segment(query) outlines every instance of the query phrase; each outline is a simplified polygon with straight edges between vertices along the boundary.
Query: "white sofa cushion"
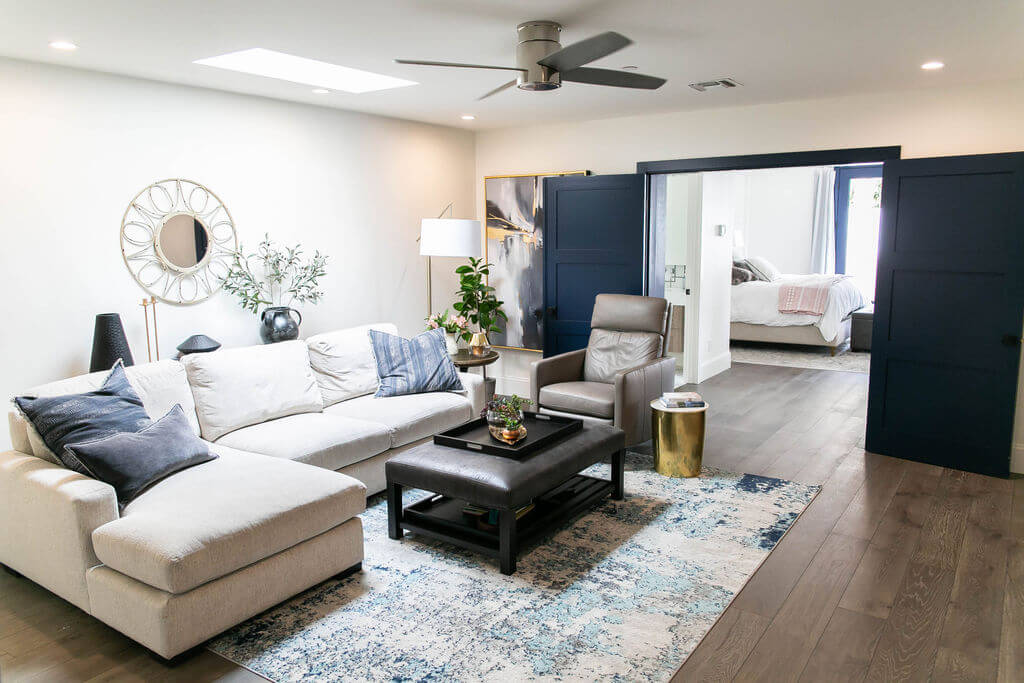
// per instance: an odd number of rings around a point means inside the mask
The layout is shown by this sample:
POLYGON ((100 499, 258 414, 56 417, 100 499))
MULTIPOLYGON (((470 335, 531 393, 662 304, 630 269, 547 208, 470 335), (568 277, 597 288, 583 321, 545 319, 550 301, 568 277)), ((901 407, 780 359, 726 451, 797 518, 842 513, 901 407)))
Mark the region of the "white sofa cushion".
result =
POLYGON ((434 392, 382 398, 377 398, 371 395, 359 397, 330 406, 325 412, 332 415, 338 415, 377 423, 386 426, 391 436, 391 448, 404 445, 466 422, 474 416, 470 399, 456 393, 446 392, 434 392))
POLYGON ((324 413, 306 413, 272 420, 236 430, 220 438, 217 443, 233 448, 296 461, 333 470, 355 463, 387 450, 391 447, 390 433, 385 425, 324 413))
POLYGON ((323 411, 323 401, 311 368, 305 342, 296 340, 272 344, 219 350, 214 352, 188 355, 182 360, 188 375, 203 438, 213 442, 233 430, 293 414, 323 411))
POLYGON ((397 327, 390 323, 376 323, 315 335, 307 339, 310 360, 326 407, 338 402, 375 392, 378 385, 378 376, 367 333, 371 329, 397 335, 397 327))
MULTIPOLYGON (((180 404, 194 433, 199 436, 200 429, 192 393, 183 365, 176 360, 162 360, 124 368, 126 377, 142 401, 145 409, 151 418, 158 419, 167 413, 175 404, 180 404)), ((64 379, 35 387, 20 394, 27 396, 55 396, 93 391, 101 386, 111 372, 107 370, 64 379)), ((61 464, 50 451, 29 422, 16 412, 10 419, 12 441, 19 449, 26 439, 31 447, 31 454, 56 464, 61 464)))
POLYGON ((105 565, 146 584, 177 595, 287 549, 335 527, 365 510, 365 486, 351 477, 283 459, 242 452, 212 443, 211 450, 219 455, 217 459, 180 472, 154 485, 124 508, 121 518, 98 527, 91 535, 96 555, 105 565))

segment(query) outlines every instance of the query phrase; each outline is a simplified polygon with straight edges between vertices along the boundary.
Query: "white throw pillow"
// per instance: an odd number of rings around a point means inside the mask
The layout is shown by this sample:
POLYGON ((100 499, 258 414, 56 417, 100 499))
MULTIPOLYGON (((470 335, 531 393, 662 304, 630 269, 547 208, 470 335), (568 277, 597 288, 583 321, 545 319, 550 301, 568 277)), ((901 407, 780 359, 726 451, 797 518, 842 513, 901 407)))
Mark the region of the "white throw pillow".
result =
POLYGON ((763 258, 754 256, 749 258, 745 261, 752 267, 754 274, 770 282, 779 279, 782 274, 775 266, 763 258))
POLYGON ((323 401, 310 364, 305 341, 295 340, 281 343, 220 350, 208 353, 190 354, 182 359, 192 391, 203 438, 211 442, 236 429, 294 414, 323 411, 323 401))
POLYGON ((307 339, 309 359, 322 395, 325 407, 376 391, 379 380, 367 333, 371 329, 397 335, 397 326, 391 323, 374 323, 316 335, 307 339))

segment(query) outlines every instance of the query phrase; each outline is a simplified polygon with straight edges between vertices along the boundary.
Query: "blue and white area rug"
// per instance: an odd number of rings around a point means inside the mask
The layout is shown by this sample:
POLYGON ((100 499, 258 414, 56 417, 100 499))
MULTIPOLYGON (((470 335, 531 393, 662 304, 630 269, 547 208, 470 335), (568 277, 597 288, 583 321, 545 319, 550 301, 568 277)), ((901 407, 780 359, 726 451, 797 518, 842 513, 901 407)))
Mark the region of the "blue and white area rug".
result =
MULTIPOLYGON (((738 475, 706 468, 698 479, 671 479, 652 472, 650 455, 628 454, 625 501, 607 501, 520 556, 516 574, 504 577, 493 560, 409 534, 400 542, 387 538, 385 502, 374 504, 364 514, 365 558, 362 572, 345 579, 328 581, 232 629, 208 645, 213 651, 274 681, 327 680, 350 681, 510 681, 533 680, 585 681, 616 677, 621 680, 667 681, 689 655, 821 487, 750 475, 738 475)), ((607 476, 607 466, 598 465, 590 473, 607 476)), ((424 492, 409 492, 409 503, 424 492)))

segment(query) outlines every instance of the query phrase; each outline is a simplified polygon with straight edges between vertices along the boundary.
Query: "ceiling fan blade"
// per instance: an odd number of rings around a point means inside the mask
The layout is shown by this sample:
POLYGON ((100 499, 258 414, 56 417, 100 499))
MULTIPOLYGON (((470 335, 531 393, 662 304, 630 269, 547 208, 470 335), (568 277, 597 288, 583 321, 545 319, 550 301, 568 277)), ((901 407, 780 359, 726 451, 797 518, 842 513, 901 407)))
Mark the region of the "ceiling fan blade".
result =
POLYGON ((616 32, 609 31, 572 44, 537 61, 537 63, 560 72, 571 70, 611 54, 631 44, 631 40, 616 32))
POLYGON ((501 70, 522 72, 527 73, 526 69, 516 67, 487 65, 463 63, 454 63, 435 61, 400 59, 395 59, 395 63, 412 65, 433 66, 450 67, 501 70))
POLYGON ((513 86, 517 84, 517 78, 503 84, 485 94, 477 99, 477 101, 483 100, 513 86))
POLYGON ((595 68, 582 67, 559 73, 561 80, 607 86, 641 89, 657 89, 667 82, 666 79, 642 74, 595 68))

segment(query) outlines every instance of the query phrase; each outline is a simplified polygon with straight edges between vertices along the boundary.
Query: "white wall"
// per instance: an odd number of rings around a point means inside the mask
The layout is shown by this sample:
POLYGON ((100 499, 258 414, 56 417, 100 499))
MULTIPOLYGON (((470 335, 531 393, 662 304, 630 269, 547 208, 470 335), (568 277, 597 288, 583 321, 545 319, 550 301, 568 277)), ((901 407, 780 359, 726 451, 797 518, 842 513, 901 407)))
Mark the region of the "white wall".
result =
POLYGON ((815 166, 741 171, 746 177, 746 210, 744 234, 747 255, 764 257, 784 273, 811 273, 811 240, 815 199, 815 166))
MULTIPOLYGON (((0 59, 0 269, 6 293, 8 330, 0 339, 0 393, 8 397, 35 384, 87 371, 95 313, 120 312, 137 362, 146 360, 140 289, 123 264, 119 244, 119 225, 128 201, 151 181, 180 176, 204 183, 220 196, 234 217, 241 241, 253 248, 266 231, 280 241, 299 242, 330 255, 323 303, 303 308, 302 335, 378 320, 394 320, 405 334, 419 332, 425 315, 425 263, 415 243, 421 217, 437 215, 453 199, 455 216, 473 216, 474 142, 472 132, 279 101, 0 59)), ((204 333, 229 346, 259 343, 256 317, 240 309, 235 299, 223 292, 196 306, 159 305, 161 357, 173 356, 175 346, 192 333, 204 333)), ((446 304, 456 284, 453 259, 435 259, 435 305, 446 304)), ((9 441, 6 430, 1 430, 4 448, 9 441)))
POLYGON ((730 326, 732 249, 734 232, 746 229, 747 175, 740 173, 703 173, 700 263, 698 354, 697 382, 701 382, 729 368, 731 364, 729 341, 730 326))
MULTIPOLYGON (((476 145, 477 207, 482 218, 484 175, 586 168, 600 174, 634 172, 637 161, 872 146, 901 145, 903 157, 916 157, 1017 151, 1024 150, 1024 82, 1020 81, 849 96, 722 109, 710 109, 479 132, 476 145)), ((502 391, 528 392, 528 362, 538 356, 507 352, 492 368, 502 391)), ((1015 471, 1024 471, 1024 409, 1018 425, 1015 471)), ((693 97, 715 97, 712 93, 693 97)))

